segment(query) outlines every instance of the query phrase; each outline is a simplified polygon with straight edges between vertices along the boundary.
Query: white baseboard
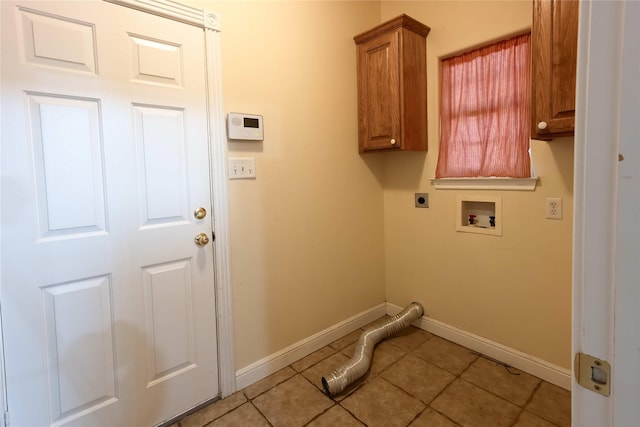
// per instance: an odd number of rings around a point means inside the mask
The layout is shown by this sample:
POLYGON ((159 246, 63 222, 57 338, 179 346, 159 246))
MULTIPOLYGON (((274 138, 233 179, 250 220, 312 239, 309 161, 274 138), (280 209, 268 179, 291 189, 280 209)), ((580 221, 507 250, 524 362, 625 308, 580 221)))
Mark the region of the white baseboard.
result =
POLYGON ((273 354, 255 362, 241 369, 236 372, 236 388, 240 390, 268 376, 327 345, 336 340, 368 324, 387 314, 387 304, 383 303, 370 309, 355 315, 337 324, 315 334, 273 354))
MULTIPOLYGON (((460 329, 434 319, 424 316, 413 323, 415 326, 443 338, 500 361, 565 389, 571 390, 572 378, 571 371, 530 355, 474 334, 460 329)), ((387 314, 392 316, 400 312, 403 308, 387 302, 387 314)))
MULTIPOLYGON (((240 390, 268 376, 342 337, 372 322, 385 315, 393 316, 403 309, 391 303, 383 303, 370 309, 355 315, 337 324, 315 334, 273 354, 242 368, 236 372, 236 387, 240 390)), ((448 340, 495 359, 556 385, 571 391, 572 377, 571 371, 514 349, 431 318, 423 317, 414 322, 415 326, 448 340)))

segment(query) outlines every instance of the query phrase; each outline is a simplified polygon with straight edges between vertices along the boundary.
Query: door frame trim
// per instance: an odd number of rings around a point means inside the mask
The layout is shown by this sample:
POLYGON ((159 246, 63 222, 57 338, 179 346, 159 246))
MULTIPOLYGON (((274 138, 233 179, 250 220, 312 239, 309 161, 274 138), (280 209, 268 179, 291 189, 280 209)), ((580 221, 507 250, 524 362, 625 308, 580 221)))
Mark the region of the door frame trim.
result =
MULTIPOLYGON (((576 99, 574 185, 574 208, 572 310, 572 352, 589 354, 604 360, 614 361, 614 341, 616 277, 616 210, 620 106, 620 89, 622 57, 620 47, 623 37, 625 5, 621 2, 604 2, 585 0, 580 3, 576 99)), ((574 377, 572 384, 572 423, 576 426, 594 427, 614 424, 616 389, 613 382, 611 397, 605 398, 579 385, 574 377)))
POLYGON ((204 29, 205 40, 209 153, 209 165, 211 186, 212 218, 215 233, 214 248, 214 266, 215 286, 219 391, 222 398, 234 393, 236 389, 234 339, 233 333, 232 292, 230 274, 230 255, 228 190, 226 172, 226 164, 227 152, 223 97, 220 36, 221 28, 219 15, 213 12, 203 10, 169 0, 104 0, 121 6, 128 7, 204 29))
POLYGON ((182 4, 169 0, 104 0, 104 1, 136 9, 141 11, 195 26, 201 28, 221 31, 219 23, 219 18, 216 13, 205 11, 188 5, 182 4))
MULTIPOLYGON (((225 397, 236 392, 234 331, 232 307, 232 293, 230 269, 230 236, 228 194, 226 167, 227 152, 225 118, 222 91, 222 83, 220 31, 207 28, 205 41, 206 53, 209 129, 211 192, 213 222, 215 231, 215 248, 214 267, 216 294, 217 334, 219 373, 219 378, 221 397, 225 397)), ((212 17, 212 13, 206 15, 212 17)))

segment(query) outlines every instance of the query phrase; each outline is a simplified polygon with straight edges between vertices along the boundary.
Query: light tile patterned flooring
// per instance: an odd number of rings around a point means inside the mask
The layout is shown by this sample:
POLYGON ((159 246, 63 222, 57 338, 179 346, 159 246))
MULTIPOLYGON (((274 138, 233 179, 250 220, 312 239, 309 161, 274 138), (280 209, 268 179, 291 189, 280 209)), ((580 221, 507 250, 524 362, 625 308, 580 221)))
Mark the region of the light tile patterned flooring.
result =
POLYGON ((362 329, 350 334, 262 380, 224 399, 213 403, 177 422, 174 427, 231 426, 314 426, 429 426, 434 427, 467 426, 497 427, 501 426, 538 427, 570 426, 570 392, 513 368, 508 369, 465 348, 419 329, 410 327, 376 345, 370 372, 340 395, 330 398, 322 392, 321 379, 350 358, 362 329))

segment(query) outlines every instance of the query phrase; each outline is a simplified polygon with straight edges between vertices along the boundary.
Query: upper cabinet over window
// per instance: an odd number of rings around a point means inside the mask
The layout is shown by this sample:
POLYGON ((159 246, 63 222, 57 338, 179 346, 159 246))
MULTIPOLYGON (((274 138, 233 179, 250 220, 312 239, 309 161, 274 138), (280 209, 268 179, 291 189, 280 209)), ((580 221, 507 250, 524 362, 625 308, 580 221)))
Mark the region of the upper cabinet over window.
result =
POLYGON ((430 31, 429 27, 406 15, 402 15, 354 37, 357 47, 359 152, 390 150, 404 150, 427 151, 426 52, 426 37, 430 31))
POLYGON ((532 106, 531 110, 532 126, 532 139, 550 139, 557 136, 570 136, 574 134, 575 111, 575 98, 578 18, 578 0, 533 0, 532 50, 532 106))

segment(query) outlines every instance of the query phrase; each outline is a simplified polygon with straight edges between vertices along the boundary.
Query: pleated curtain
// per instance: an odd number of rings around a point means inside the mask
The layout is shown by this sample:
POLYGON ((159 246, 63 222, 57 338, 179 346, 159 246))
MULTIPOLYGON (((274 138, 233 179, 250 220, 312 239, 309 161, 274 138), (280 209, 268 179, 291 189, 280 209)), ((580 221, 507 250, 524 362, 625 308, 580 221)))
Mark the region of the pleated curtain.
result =
POLYGON ((530 143, 530 33, 496 43, 465 54, 442 60, 441 65, 440 98, 440 142, 436 178, 469 177, 507 177, 522 178, 531 176, 529 151, 530 143))

